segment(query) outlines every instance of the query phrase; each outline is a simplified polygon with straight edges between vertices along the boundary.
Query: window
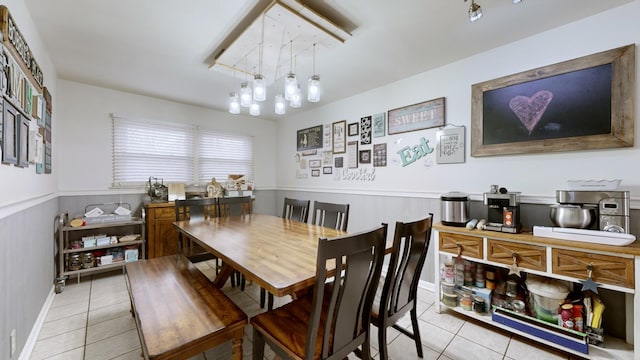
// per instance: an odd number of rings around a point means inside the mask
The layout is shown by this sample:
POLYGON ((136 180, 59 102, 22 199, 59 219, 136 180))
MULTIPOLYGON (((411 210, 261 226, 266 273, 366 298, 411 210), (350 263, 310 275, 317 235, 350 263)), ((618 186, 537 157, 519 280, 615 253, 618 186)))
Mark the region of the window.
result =
POLYGON ((253 137, 221 133, 199 129, 195 126, 176 123, 169 123, 128 118, 113 114, 113 187, 140 186, 146 184, 150 176, 161 178, 165 183, 178 182, 189 184, 208 183, 213 176, 220 182, 224 182, 229 174, 243 174, 249 179, 253 179, 253 137))

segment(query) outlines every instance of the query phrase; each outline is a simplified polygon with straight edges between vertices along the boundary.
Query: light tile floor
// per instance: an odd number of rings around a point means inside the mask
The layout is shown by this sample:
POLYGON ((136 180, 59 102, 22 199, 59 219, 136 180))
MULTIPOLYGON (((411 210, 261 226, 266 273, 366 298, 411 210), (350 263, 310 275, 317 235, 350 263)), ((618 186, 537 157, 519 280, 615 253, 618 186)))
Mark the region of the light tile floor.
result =
MULTIPOLYGON (((91 360, 113 359, 124 360, 141 358, 141 350, 135 322, 130 313, 130 305, 123 272, 115 271, 86 277, 78 284, 75 278, 68 281, 62 293, 55 296, 30 358, 34 360, 47 359, 80 360, 84 359, 91 360)), ((513 337, 509 334, 450 312, 436 313, 433 306, 434 301, 432 292, 420 288, 418 298, 419 325, 423 344, 424 359, 571 359, 571 355, 534 344, 521 337, 513 337)), ((237 288, 225 287, 224 291, 250 316, 260 313, 259 302, 259 286, 248 284, 243 293, 237 288)), ((413 341, 391 328, 388 335, 390 357, 394 360, 418 359, 413 341)), ((231 347, 229 343, 197 356, 193 360, 231 359, 231 347)), ((251 359, 251 327, 245 327, 244 358, 251 359)), ((205 262, 197 265, 209 278, 214 276, 214 269, 205 262)), ((377 332, 373 327, 372 342, 372 353, 377 360, 378 353, 377 332)), ((408 316, 400 321, 401 326, 410 327, 410 320, 408 316)), ((286 298, 275 298, 276 307, 290 300, 286 298)), ((273 360, 274 354, 267 347, 265 357, 273 360)), ((352 354, 349 359, 358 358, 352 354)))

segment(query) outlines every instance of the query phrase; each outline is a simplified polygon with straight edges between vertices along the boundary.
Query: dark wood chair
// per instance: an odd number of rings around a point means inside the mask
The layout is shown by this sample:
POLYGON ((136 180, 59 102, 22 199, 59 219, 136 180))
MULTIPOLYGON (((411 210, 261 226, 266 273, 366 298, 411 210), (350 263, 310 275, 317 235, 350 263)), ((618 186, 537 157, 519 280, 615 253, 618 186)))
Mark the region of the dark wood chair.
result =
POLYGON ((349 204, 338 204, 314 201, 313 215, 312 222, 313 224, 345 231, 347 230, 349 210, 349 204))
POLYGON ((265 343, 269 345, 278 356, 288 359, 342 359, 360 347, 363 358, 370 359, 370 316, 376 289, 379 281, 386 243, 387 225, 383 224, 373 230, 331 239, 320 238, 318 244, 316 279, 314 289, 281 307, 255 316, 250 321, 253 327, 253 360, 263 360, 265 343), (341 272, 335 273, 334 269, 345 269, 341 272))
POLYGON ((396 222, 393 246, 386 275, 379 283, 377 292, 372 311, 371 323, 378 328, 379 358, 383 360, 388 359, 386 329, 391 326, 415 341, 418 357, 423 358, 422 348, 417 317, 417 289, 430 242, 433 214, 430 213, 427 218, 413 222, 396 222), (408 312, 410 313, 413 333, 395 324, 408 312))
MULTIPOLYGON (((200 198, 198 199, 175 200, 175 217, 176 221, 184 220, 197 221, 206 220, 216 216, 218 207, 218 203, 216 198, 200 198)), ((187 239, 186 245, 182 233, 178 232, 179 250, 193 262, 197 262, 216 259, 216 275, 218 272, 218 259, 213 255, 205 251, 204 249, 187 239)))
MULTIPOLYGON (((247 215, 252 213, 252 200, 251 196, 244 196, 242 197, 234 197, 218 198, 217 207, 217 217, 247 215)), ((236 271, 231 275, 231 283, 232 287, 236 287, 236 283, 240 285, 241 288, 244 292, 245 285, 245 281, 240 272, 236 271)))
POLYGON ((252 200, 251 196, 244 196, 242 197, 232 197, 218 198, 218 204, 217 215, 218 217, 235 216, 250 214, 252 213, 252 200))
MULTIPOLYGON (((310 200, 303 200, 288 198, 285 197, 283 207, 282 218, 294 220, 306 223, 308 219, 310 204, 310 200)), ((260 303, 261 309, 265 307, 266 290, 263 288, 261 288, 260 293, 260 303)), ((268 310, 273 309, 274 298, 273 294, 269 293, 268 296, 268 310)))
POLYGON ((307 223, 308 219, 310 204, 310 200, 301 200, 289 198, 285 198, 283 207, 282 218, 295 220, 307 223))

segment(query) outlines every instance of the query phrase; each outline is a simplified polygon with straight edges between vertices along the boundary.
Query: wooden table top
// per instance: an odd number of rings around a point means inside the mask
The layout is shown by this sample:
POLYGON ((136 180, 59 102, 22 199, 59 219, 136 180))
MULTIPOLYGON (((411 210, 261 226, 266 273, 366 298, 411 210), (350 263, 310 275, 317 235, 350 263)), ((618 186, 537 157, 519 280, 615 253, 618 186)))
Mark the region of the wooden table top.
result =
POLYGON ((318 238, 329 238, 346 235, 346 232, 269 215, 252 214, 248 215, 224 217, 195 222, 187 221, 174 222, 176 229, 184 234, 242 274, 276 296, 283 296, 314 285, 316 266, 318 238))

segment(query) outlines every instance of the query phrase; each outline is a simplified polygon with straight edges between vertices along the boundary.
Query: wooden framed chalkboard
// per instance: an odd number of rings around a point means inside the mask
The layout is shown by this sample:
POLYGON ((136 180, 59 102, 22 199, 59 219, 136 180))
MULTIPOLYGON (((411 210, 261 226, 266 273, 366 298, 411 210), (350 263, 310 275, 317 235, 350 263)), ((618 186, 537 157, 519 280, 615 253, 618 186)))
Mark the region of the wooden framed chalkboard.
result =
POLYGON ((635 59, 635 44, 634 44, 564 62, 472 85, 471 156, 481 156, 628 147, 634 145, 635 59))

